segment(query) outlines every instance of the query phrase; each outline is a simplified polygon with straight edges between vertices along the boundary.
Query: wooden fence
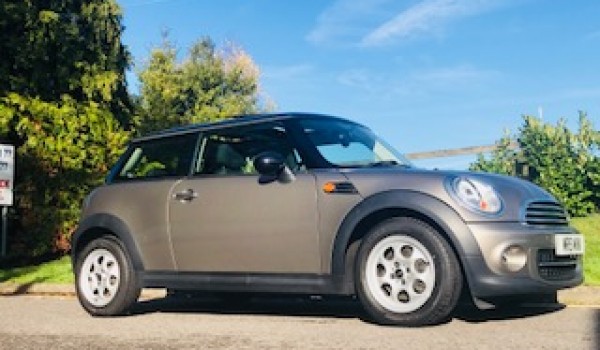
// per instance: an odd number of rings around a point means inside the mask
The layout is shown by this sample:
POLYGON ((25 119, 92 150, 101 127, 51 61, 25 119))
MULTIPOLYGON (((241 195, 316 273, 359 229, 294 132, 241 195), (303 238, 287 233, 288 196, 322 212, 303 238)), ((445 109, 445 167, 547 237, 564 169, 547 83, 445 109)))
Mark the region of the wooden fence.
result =
MULTIPOLYGON (((468 155, 484 153, 492 152, 494 150, 499 146, 496 145, 487 145, 483 146, 476 146, 453 149, 439 150, 423 152, 418 152, 405 154, 406 157, 412 160, 423 159, 443 158, 464 155, 468 155)), ((514 142, 510 146, 511 149, 514 149, 518 147, 518 143, 514 142)))

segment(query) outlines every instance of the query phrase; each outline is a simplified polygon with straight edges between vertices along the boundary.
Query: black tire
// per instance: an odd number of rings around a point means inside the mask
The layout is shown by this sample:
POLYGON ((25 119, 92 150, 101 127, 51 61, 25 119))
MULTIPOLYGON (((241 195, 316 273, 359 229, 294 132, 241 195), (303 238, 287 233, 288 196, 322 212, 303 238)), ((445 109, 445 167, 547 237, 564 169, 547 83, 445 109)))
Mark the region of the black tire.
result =
POLYGON ((377 323, 389 325, 414 326, 437 324, 448 319, 458 302, 462 288, 462 275, 459 263, 452 249, 443 237, 433 228, 421 220, 405 217, 389 219, 373 227, 364 239, 358 251, 355 268, 355 287, 360 301, 368 315, 377 323), (367 280, 367 273, 372 274, 367 280), (428 262, 426 256, 433 261, 428 262), (371 267, 368 273, 367 266, 371 267), (432 262, 434 269, 430 268, 432 262))
POLYGON ((118 239, 112 236, 104 236, 89 242, 77 256, 75 264, 76 290, 79 302, 88 313, 94 316, 116 316, 125 314, 138 299, 141 291, 141 287, 130 259, 126 250, 118 239), (98 267, 102 265, 105 258, 112 272, 101 271, 97 273, 98 267), (111 286, 97 286, 102 279, 111 286))

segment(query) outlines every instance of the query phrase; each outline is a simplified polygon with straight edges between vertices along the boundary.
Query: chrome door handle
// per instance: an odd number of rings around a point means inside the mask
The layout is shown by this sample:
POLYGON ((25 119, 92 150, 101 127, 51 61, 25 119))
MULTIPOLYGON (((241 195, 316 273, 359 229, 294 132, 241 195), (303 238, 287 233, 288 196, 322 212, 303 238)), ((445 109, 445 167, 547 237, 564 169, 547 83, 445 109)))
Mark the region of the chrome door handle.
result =
POLYGON ((179 201, 182 202, 188 202, 198 197, 198 193, 192 190, 193 189, 188 189, 183 191, 175 193, 173 196, 174 199, 179 201))

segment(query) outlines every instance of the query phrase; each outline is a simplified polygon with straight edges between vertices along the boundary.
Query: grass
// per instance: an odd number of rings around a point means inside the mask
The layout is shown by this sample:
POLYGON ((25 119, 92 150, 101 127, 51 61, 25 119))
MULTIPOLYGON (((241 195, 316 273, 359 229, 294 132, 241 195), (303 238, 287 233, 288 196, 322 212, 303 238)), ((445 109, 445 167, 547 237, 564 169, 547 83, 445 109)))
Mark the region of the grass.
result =
MULTIPOLYGON (((38 265, 4 270, 0 269, 0 282, 8 282, 21 284, 38 283, 42 282, 51 283, 73 283, 73 276, 69 255, 59 259, 38 265)), ((585 284, 592 286, 600 286, 600 214, 596 214, 585 218, 576 218, 572 220, 572 225, 580 231, 585 237, 585 248, 586 250, 584 258, 585 278, 585 284)))
POLYGON ((585 250, 584 261, 585 285, 600 286, 600 214, 596 214, 585 218, 574 218, 571 223, 576 228, 585 236, 585 250))
POLYGON ((19 284, 46 283, 73 283, 74 277, 72 272, 70 256, 65 256, 59 259, 38 265, 14 268, 12 269, 0 269, 0 282, 7 282, 19 284))

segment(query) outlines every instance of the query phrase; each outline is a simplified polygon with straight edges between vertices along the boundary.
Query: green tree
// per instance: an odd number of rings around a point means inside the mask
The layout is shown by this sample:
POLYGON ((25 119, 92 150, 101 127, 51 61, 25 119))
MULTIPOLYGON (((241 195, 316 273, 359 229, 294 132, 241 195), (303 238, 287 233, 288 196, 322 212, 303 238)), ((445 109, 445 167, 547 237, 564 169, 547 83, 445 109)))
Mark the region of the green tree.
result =
POLYGON ((585 113, 581 112, 579 116, 579 127, 577 133, 573 133, 566 125, 565 119, 561 119, 556 125, 545 123, 537 117, 525 116, 523 125, 515 137, 519 147, 515 150, 511 150, 508 146, 510 142, 510 135, 506 135, 502 140, 498 142, 499 146, 489 158, 479 155, 477 161, 471 165, 471 170, 491 172, 513 175, 522 173, 516 166, 523 165, 527 170, 527 178, 549 191, 565 206, 572 216, 583 216, 598 210, 600 206, 600 133, 595 129, 585 113))
POLYGON ((0 96, 5 96, 11 92, 48 101, 59 101, 65 93, 78 102, 93 101, 108 109, 124 123, 128 123, 132 108, 126 88, 125 71, 129 64, 129 55, 121 40, 123 29, 121 22, 121 11, 115 0, 3 0, 0 4, 0 96))
POLYGON ((194 44, 182 62, 177 62, 177 50, 166 38, 161 46, 152 50, 150 58, 140 71, 139 76, 141 84, 139 103, 138 132, 144 133, 191 123, 214 121, 233 115, 258 112, 259 108, 258 69, 248 54, 236 47, 230 46, 218 50, 212 40, 204 38, 194 44))
POLYGON ((482 171, 507 175, 515 176, 516 174, 515 162, 517 158, 517 153, 514 148, 514 143, 509 132, 506 130, 504 136, 496 142, 496 149, 492 152, 491 157, 487 158, 482 154, 478 154, 476 162, 471 165, 471 170, 478 171, 482 171))
POLYGON ((110 164, 114 163, 122 150, 128 138, 128 133, 123 130, 111 113, 94 102, 77 102, 66 95, 58 102, 45 102, 37 98, 27 98, 17 94, 10 94, 0 101, 0 131, 3 135, 12 130, 23 141, 17 152, 16 178, 17 183, 15 200, 19 215, 21 229, 15 237, 13 254, 37 256, 53 251, 65 252, 70 248, 69 239, 76 225, 84 197, 95 187, 101 184, 110 164))
POLYGON ((12 255, 40 256, 53 251, 65 252, 70 248, 68 239, 75 227, 84 196, 95 186, 99 185, 129 136, 122 126, 130 124, 132 107, 126 90, 125 71, 129 63, 129 55, 121 40, 122 30, 120 9, 115 0, 5 0, 0 2, 0 139, 17 147, 15 187, 15 204, 16 226, 10 236, 12 243, 10 251, 12 255))

